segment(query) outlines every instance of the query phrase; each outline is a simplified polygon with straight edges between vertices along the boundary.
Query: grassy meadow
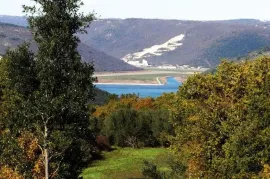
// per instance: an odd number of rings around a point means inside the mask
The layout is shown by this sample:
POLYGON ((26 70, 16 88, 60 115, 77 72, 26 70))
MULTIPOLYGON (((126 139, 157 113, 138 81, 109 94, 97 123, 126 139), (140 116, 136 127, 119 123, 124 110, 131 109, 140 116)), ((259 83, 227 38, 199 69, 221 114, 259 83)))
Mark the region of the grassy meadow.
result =
POLYGON ((142 149, 124 148, 118 148, 110 152, 104 152, 103 155, 104 159, 93 162, 89 168, 85 169, 82 174, 83 179, 118 179, 137 178, 142 176, 141 172, 144 165, 143 162, 145 160, 154 162, 161 170, 165 171, 169 169, 167 162, 168 154, 168 149, 162 148, 146 148, 142 149))

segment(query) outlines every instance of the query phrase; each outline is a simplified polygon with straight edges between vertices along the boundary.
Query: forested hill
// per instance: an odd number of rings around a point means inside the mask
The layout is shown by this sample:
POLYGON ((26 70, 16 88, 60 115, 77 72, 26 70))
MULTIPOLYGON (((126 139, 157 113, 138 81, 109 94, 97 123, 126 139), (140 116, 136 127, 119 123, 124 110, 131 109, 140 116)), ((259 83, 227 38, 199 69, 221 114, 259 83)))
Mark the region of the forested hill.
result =
MULTIPOLYGON (((251 52, 246 55, 235 57, 236 58, 227 59, 225 60, 232 61, 233 61, 237 63, 241 63, 246 61, 250 61, 260 58, 265 57, 269 57, 270 55, 270 47, 268 46, 265 47, 251 52)), ((214 67, 215 68, 211 68, 203 73, 206 73, 204 74, 214 73, 216 72, 216 68, 214 67)))
MULTIPOLYGON (((163 64, 193 65, 198 66, 213 67, 220 63, 220 58, 232 58, 246 55, 250 52, 264 47, 270 45, 270 22, 266 22, 252 19, 230 20, 224 21, 197 21, 175 20, 145 19, 102 19, 93 22, 88 30, 88 34, 80 36, 82 41, 87 45, 104 52, 107 54, 119 59, 134 60, 139 60, 146 59, 149 63, 157 65, 163 64)), ((11 23, 18 25, 28 25, 24 17, 2 16, 0 22, 11 23)))
POLYGON ((245 55, 252 51, 257 50, 270 44, 270 23, 257 20, 243 20, 221 21, 211 21, 207 22, 197 21, 166 20, 144 19, 106 19, 94 22, 89 30, 89 35, 81 37, 86 44, 91 44, 96 48, 118 58, 133 60, 138 60, 145 59, 154 64, 171 64, 203 66, 209 67, 214 66, 220 63, 220 58, 232 58, 245 55), (158 50, 154 49, 158 47, 158 50))
POLYGON ((266 46, 268 47, 265 47, 261 49, 253 51, 246 55, 237 57, 238 58, 231 59, 234 61, 241 61, 250 60, 254 60, 258 58, 259 57, 266 56, 270 56, 270 46, 266 46))
MULTIPOLYGON (((93 62, 96 71, 130 71, 137 70, 139 69, 126 63, 121 60, 106 54, 105 53, 95 49, 83 43, 79 43, 79 51, 82 56, 82 59, 86 62, 92 63, 93 62)), ((0 23, 0 54, 4 54, 9 47, 13 48, 25 42, 30 42, 32 41, 32 37, 30 32, 29 32, 27 28, 19 26, 12 24, 4 23, 0 23)), ((37 48, 35 44, 32 44, 32 49, 35 51, 37 48)))
POLYGON ((150 63, 158 65, 161 64, 168 64, 189 65, 210 67, 215 66, 220 63, 220 58, 233 58, 245 55, 252 51, 257 50, 266 46, 270 45, 270 23, 257 20, 242 20, 220 21, 211 21, 207 22, 197 21, 166 20, 148 19, 105 19, 94 22, 89 29, 89 34, 81 37, 85 44, 92 44, 94 48, 100 49, 106 53, 118 58, 133 60, 139 60, 146 59, 150 63), (158 47, 158 50, 154 49, 158 47))

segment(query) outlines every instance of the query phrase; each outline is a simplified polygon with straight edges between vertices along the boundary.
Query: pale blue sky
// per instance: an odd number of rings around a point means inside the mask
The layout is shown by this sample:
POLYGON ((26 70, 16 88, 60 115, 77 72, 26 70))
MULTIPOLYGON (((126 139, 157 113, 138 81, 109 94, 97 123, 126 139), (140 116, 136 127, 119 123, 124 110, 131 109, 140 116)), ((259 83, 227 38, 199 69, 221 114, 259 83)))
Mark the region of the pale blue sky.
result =
MULTIPOLYGON (((249 18, 265 20, 270 20, 270 0, 84 0, 85 6, 81 9, 85 12, 92 12, 93 10, 102 18, 129 18, 133 17, 140 18, 149 18, 172 19, 204 20, 218 20, 242 18, 249 18)), ((29 4, 31 0, 0 0, 0 15, 23 15, 21 6, 24 4, 29 4)))

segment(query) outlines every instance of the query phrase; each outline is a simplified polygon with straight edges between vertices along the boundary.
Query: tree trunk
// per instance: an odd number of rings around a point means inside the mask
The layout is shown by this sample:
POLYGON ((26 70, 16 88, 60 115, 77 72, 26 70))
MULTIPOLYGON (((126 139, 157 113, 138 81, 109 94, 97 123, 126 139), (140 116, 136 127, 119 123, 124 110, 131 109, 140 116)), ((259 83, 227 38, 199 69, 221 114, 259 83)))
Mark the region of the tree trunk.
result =
POLYGON ((49 159, 48 155, 50 154, 48 154, 47 143, 47 138, 48 134, 47 123, 44 128, 44 161, 45 175, 45 179, 49 179, 49 159))

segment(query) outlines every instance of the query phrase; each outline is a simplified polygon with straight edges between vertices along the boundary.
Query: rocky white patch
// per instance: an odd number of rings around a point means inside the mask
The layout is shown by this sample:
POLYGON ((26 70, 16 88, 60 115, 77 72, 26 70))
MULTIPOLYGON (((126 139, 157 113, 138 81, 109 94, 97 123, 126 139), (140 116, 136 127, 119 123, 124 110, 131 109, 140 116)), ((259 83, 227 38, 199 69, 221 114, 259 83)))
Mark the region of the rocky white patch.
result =
POLYGON ((185 36, 186 35, 182 34, 180 35, 175 37, 162 44, 158 45, 155 45, 149 48, 147 48, 141 51, 142 52, 137 52, 132 54, 128 54, 121 59, 127 62, 131 60, 139 60, 147 58, 154 56, 160 56, 165 52, 173 51, 174 50, 183 45, 181 42, 185 36))

